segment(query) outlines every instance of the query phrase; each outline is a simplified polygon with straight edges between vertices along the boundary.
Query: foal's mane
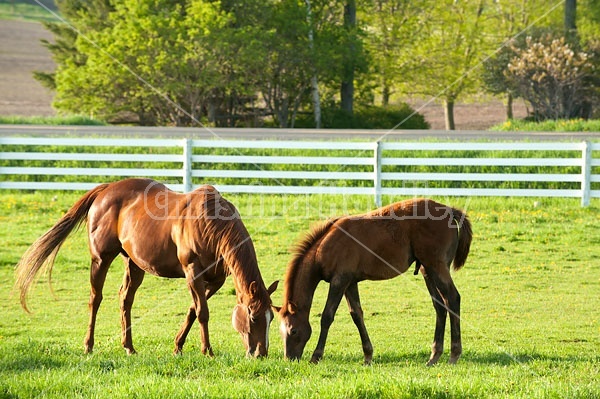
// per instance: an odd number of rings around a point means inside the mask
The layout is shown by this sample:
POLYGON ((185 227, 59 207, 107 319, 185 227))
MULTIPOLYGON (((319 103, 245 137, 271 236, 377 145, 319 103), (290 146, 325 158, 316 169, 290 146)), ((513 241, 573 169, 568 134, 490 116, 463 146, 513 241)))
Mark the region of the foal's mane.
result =
POLYGON ((331 227, 339 218, 334 218, 326 221, 326 222, 312 226, 311 229, 292 249, 293 256, 290 262, 289 262, 285 277, 284 290, 283 297, 286 302, 290 299, 292 291, 293 284, 299 271, 302 266, 304 258, 316 242, 326 235, 331 227))

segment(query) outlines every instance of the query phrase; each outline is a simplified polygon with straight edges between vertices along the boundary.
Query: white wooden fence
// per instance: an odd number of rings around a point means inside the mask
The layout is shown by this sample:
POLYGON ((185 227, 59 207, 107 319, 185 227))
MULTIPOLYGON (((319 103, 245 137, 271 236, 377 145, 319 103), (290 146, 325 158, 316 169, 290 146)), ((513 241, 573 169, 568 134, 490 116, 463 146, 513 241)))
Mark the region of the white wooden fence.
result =
POLYGON ((167 182, 171 189, 187 192, 204 183, 214 184, 221 192, 293 194, 355 194, 372 195, 379 206, 382 195, 401 196, 518 196, 541 197, 579 197, 583 206, 589 205, 590 199, 600 197, 600 143, 576 142, 379 142, 227 140, 78 138, 0 137, 0 189, 45 190, 87 190, 99 183, 94 181, 37 181, 52 180, 52 176, 70 176, 69 180, 92 176, 123 178, 128 177, 153 177, 167 182), (60 166, 65 163, 92 162, 136 164, 131 167, 84 167, 60 166), (519 167, 544 168, 553 172, 520 173, 513 171, 519 167), (531 183, 531 187, 510 188, 500 187, 508 182, 519 184, 531 183), (560 183, 558 188, 535 188, 541 182, 560 183), (85 147, 86 151, 66 152, 63 147, 85 147), (452 187, 433 187, 435 182, 454 182, 452 187), (459 172, 447 171, 453 167, 472 170, 459 172), (224 179, 235 182, 239 180, 241 184, 217 183, 224 179), (116 147, 126 149, 126 153, 114 153, 116 147), (55 146, 63 146, 62 151, 50 151, 55 146), (541 150, 551 155, 539 157, 541 150), (502 171, 485 172, 492 167, 502 171), (467 151, 469 156, 455 157, 467 151), (281 170, 272 170, 276 164, 281 170), (46 164, 37 167, 36 162, 46 164))

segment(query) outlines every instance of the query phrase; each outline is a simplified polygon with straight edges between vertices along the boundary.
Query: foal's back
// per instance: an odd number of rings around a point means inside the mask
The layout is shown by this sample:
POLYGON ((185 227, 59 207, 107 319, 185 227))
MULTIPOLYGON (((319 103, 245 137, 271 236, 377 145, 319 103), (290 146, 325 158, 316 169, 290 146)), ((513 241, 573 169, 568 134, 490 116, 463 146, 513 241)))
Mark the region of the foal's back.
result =
POLYGON ((395 203, 364 214, 342 217, 335 222, 315 247, 315 261, 320 264, 323 270, 324 279, 328 281, 338 274, 352 274, 359 280, 378 280, 392 278, 406 271, 413 262, 418 260, 422 264, 444 263, 449 266, 456 251, 458 239, 454 209, 428 199, 415 199, 395 203))

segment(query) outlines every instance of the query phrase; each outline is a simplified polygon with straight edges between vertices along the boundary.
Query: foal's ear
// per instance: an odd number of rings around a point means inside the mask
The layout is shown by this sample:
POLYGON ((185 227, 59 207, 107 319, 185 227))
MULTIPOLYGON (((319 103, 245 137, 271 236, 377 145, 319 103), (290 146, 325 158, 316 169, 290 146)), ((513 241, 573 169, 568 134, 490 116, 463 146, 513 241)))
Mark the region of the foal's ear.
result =
POLYGON ((276 280, 269 286, 267 290, 270 296, 275 290, 276 290, 278 286, 279 280, 276 280))
POLYGON ((290 314, 295 314, 297 310, 297 305, 295 303, 291 302, 289 302, 288 305, 288 309, 287 309, 290 314))
POLYGON ((249 292, 251 297, 255 297, 257 293, 257 285, 256 281, 252 281, 249 286, 249 292))

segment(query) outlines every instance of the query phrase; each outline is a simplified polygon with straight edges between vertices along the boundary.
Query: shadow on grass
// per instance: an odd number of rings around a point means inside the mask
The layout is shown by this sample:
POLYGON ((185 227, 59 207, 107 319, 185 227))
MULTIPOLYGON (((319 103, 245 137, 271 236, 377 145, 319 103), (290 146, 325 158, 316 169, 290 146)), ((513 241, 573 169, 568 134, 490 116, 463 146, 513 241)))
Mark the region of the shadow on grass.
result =
MULTIPOLYGON (((499 352, 464 352, 457 364, 468 364, 506 366, 518 364, 527 364, 535 362, 551 362, 557 364, 566 363, 570 364, 583 363, 596 363, 600 362, 600 356, 583 354, 580 356, 568 355, 562 356, 545 354, 532 352, 528 353, 521 352, 515 353, 499 352)), ((425 366, 429 358, 430 353, 425 351, 407 353, 390 352, 375 354, 373 360, 373 365, 411 365, 409 366, 421 365, 425 366)), ((336 363, 355 364, 363 363, 364 358, 362 354, 358 352, 353 354, 333 353, 326 353, 325 358, 329 361, 336 363)), ((447 364, 450 352, 446 351, 439 361, 439 365, 447 364)), ((310 358, 305 356, 303 361, 307 361, 310 358)))
MULTIPOLYGON (((464 352, 457 364, 473 364, 486 365, 509 366, 515 364, 528 364, 534 362, 550 362, 558 364, 563 363, 573 364, 578 363, 600 362, 600 356, 583 354, 580 356, 568 355, 562 356, 545 354, 533 352, 526 353, 522 352, 514 353, 502 352, 464 352)), ((411 353, 384 353, 374 356, 373 364, 421 364, 425 365, 429 358, 429 352, 422 351, 411 353)), ((361 362, 363 358, 360 356, 339 356, 339 361, 352 361, 361 362)), ((445 351, 438 364, 448 363, 449 353, 445 351)))

